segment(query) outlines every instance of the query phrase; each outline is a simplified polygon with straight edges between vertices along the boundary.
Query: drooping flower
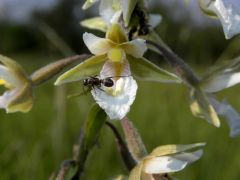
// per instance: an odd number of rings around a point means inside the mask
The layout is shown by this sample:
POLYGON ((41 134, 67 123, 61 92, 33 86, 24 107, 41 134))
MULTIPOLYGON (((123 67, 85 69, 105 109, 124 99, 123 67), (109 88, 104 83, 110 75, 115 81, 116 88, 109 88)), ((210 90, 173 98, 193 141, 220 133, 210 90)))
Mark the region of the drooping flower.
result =
MULTIPOLYGON (((209 2, 207 3, 200 2, 202 6, 207 6, 203 9, 206 9, 206 11, 211 12, 211 11, 217 15, 221 22, 223 27, 224 32, 226 39, 229 39, 236 35, 240 33, 240 1, 234 0, 209 0, 209 2)), ((204 0, 199 0, 202 1, 204 0)))
POLYGON ((14 61, 7 57, 0 55, 0 85, 2 85, 7 89, 0 98, 0 108, 6 109, 5 110, 9 113, 18 112, 28 112, 32 107, 32 87, 30 81, 21 66, 14 61))
POLYGON ((195 149, 201 147, 205 145, 205 143, 197 143, 199 144, 181 145, 170 145, 160 146, 155 149, 147 156, 140 161, 136 167, 130 172, 129 180, 150 179, 148 180, 155 179, 151 176, 153 175, 162 175, 170 173, 174 173, 182 170, 188 165, 196 161, 201 157, 203 153, 202 149, 191 152, 192 149, 195 149))
POLYGON ((122 119, 130 109, 130 106, 134 101, 137 89, 137 85, 132 76, 145 80, 165 82, 174 82, 178 81, 175 75, 159 68, 142 57, 147 49, 145 42, 145 40, 139 39, 128 41, 128 37, 122 27, 118 24, 113 24, 108 30, 106 34, 106 38, 101 38, 89 33, 83 33, 83 39, 90 52, 96 56, 94 56, 81 63, 58 78, 55 84, 59 85, 64 83, 82 80, 89 77, 98 75, 100 79, 109 78, 113 79, 114 85, 110 87, 101 86, 100 88, 93 88, 92 92, 93 96, 97 102, 107 113, 111 119, 122 119))

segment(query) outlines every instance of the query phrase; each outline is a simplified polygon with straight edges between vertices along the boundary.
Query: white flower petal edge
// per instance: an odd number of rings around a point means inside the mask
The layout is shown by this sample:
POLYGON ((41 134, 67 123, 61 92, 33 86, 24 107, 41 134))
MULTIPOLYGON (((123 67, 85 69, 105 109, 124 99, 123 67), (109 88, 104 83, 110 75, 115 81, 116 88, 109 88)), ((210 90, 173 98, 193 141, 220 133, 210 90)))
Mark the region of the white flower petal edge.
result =
POLYGON ((153 29, 159 25, 162 20, 162 16, 161 16, 157 14, 150 14, 149 19, 149 23, 152 29, 153 29))
POLYGON ((102 18, 108 23, 112 23, 117 22, 121 15, 121 8, 120 1, 118 0, 101 0, 99 8, 99 11, 102 18))
POLYGON ((92 54, 96 55, 100 55, 105 54, 110 50, 112 46, 112 42, 109 40, 105 38, 101 38, 94 35, 90 33, 86 33, 86 31, 83 35, 83 40, 85 44, 88 48, 92 54))
POLYGON ((9 70, 10 69, 2 65, 0 65, 0 80, 1 80, 8 83, 8 84, 12 85, 17 86, 21 84, 19 80, 19 78, 18 80, 16 76, 14 76, 14 74, 9 70))
POLYGON ((136 82, 131 75, 128 77, 122 77, 118 79, 115 83, 114 87, 110 87, 113 88, 117 94, 114 96, 107 93, 107 88, 106 88, 102 86, 101 89, 97 88, 93 89, 91 92, 94 98, 101 108, 105 110, 110 119, 116 119, 120 120, 120 119, 124 118, 129 111, 132 104, 134 102, 137 90, 138 87, 136 82))
POLYGON ((240 33, 240 1, 238 0, 214 0, 216 1, 212 1, 209 7, 209 9, 215 12, 219 18, 222 24, 224 31, 226 39, 229 39, 236 35, 240 33))
POLYGON ((146 41, 142 39, 136 39, 131 41, 121 44, 123 45, 120 46, 123 46, 126 53, 131 55, 137 58, 139 58, 143 56, 143 55, 147 50, 147 48, 146 41))
POLYGON ((145 163, 143 171, 146 173, 151 174, 160 174, 164 173, 177 172, 185 168, 188 163, 186 161, 182 161, 170 156, 164 156, 162 157, 155 157, 151 159, 147 160, 147 162, 145 163))

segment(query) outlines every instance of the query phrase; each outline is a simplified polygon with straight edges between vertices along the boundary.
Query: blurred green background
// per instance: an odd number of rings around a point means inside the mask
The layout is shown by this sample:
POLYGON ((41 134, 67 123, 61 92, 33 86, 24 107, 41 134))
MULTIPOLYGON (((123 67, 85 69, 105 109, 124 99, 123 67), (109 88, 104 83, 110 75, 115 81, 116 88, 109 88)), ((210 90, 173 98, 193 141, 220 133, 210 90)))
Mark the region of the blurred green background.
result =
MULTIPOLYGON (((48 179, 52 172, 58 168, 63 160, 71 158, 72 152, 72 146, 78 139, 81 126, 93 101, 92 97, 88 95, 73 99, 65 99, 66 95, 82 91, 82 83, 76 83, 61 87, 53 87, 54 79, 35 90, 34 108, 27 114, 18 113, 14 114, 6 114, 4 110, 0 110, 0 179, 6 180, 19 179, 48 179)), ((181 85, 169 84, 156 84, 148 82, 139 82, 139 89, 136 100, 131 108, 129 115, 141 134, 149 152, 156 146, 167 144, 186 144, 200 142, 208 142, 204 150, 204 156, 198 161, 175 175, 180 179, 186 180, 190 179, 207 180, 236 180, 240 178, 240 137, 234 138, 229 137, 229 129, 223 119, 221 128, 215 128, 203 120, 193 117, 189 109, 187 88, 181 85)), ((82 33, 87 30, 79 26, 80 19, 90 17, 95 10, 84 12, 80 9, 82 2, 75 0, 62 0, 50 10, 42 12, 35 12, 32 21, 21 23, 2 19, 0 23, 0 53, 15 59, 24 67, 29 74, 40 67, 66 56, 45 36, 46 32, 41 29, 43 23, 48 24, 75 53, 88 52, 82 41, 82 33)), ((191 18, 194 11, 187 11, 179 20, 173 17, 168 6, 159 4, 150 11, 163 14, 163 21, 157 29, 162 38, 170 47, 193 67, 199 75, 203 74, 207 69, 217 61, 227 60, 239 55, 239 47, 240 38, 236 37, 229 41, 225 40, 222 30, 216 20, 209 20, 199 15, 202 20, 200 24, 191 18)), ((127 174, 116 148, 113 135, 106 126, 102 131, 98 146, 93 149, 87 161, 85 174, 83 179, 90 180, 105 180, 120 174, 127 174)), ((240 86, 235 86, 216 95, 221 99, 226 98, 240 112, 240 86)), ((155 62, 166 66, 163 60, 149 53, 146 55, 155 62)), ((171 10, 183 12, 183 7, 176 3, 171 10)), ((120 129, 119 122, 113 123, 120 129)), ((191 4, 187 9, 193 9, 191 4)))

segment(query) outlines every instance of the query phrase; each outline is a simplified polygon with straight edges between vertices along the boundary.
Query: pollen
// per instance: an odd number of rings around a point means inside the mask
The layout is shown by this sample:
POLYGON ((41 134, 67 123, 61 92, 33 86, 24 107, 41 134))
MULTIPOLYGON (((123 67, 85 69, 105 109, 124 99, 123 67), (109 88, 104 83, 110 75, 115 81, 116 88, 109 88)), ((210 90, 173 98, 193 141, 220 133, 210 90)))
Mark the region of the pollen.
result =
POLYGON ((124 51, 120 48, 115 48, 111 49, 108 53, 108 58, 113 62, 119 62, 123 61, 126 57, 126 55, 124 51))

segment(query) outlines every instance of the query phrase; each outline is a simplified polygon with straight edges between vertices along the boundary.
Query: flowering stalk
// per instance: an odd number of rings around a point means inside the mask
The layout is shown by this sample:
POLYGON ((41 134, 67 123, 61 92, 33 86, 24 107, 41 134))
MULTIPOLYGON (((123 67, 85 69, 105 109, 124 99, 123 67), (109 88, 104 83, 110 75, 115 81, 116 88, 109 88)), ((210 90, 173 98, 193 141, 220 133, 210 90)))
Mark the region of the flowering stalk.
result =
POLYGON ((197 76, 188 64, 187 64, 179 57, 169 48, 164 44, 164 46, 148 40, 147 43, 148 44, 153 46, 156 48, 161 52, 165 59, 171 66, 175 71, 185 82, 186 83, 192 86, 196 86, 199 82, 199 80, 197 76))
POLYGON ((47 65, 34 72, 30 77, 31 80, 33 85, 36 86, 37 86, 44 83, 54 76, 60 72, 65 68, 76 62, 81 62, 90 57, 90 55, 84 54, 80 55, 77 55, 70 57, 62 59, 47 65))
POLYGON ((133 125, 128 119, 127 116, 120 121, 124 132, 125 137, 129 150, 136 161, 140 161, 143 158, 148 154, 144 144, 142 141, 141 137, 136 129, 133 125))
POLYGON ((119 152, 120 152, 122 158, 125 165, 130 172, 134 167, 136 165, 136 161, 134 160, 125 143, 115 126, 111 123, 110 122, 106 122, 106 124, 112 131, 115 136, 115 140, 117 144, 119 152))

